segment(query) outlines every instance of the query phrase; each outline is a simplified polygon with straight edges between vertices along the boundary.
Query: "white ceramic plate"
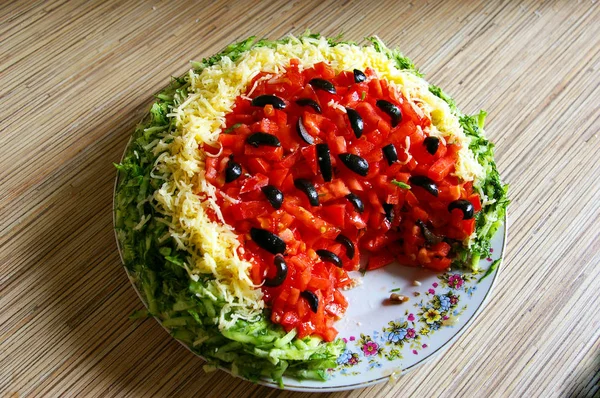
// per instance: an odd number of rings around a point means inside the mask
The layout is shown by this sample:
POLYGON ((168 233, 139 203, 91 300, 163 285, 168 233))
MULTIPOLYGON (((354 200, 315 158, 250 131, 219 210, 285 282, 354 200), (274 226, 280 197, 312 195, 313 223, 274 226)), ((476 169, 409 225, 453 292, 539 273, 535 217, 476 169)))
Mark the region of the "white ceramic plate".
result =
MULTIPOLYGON (((498 274, 500 263, 494 271, 481 280, 493 262, 502 258, 506 240, 506 217, 503 225, 492 240, 492 253, 490 258, 482 259, 480 263, 481 271, 476 274, 458 271, 437 274, 430 271, 391 264, 384 268, 369 272, 364 276, 362 285, 344 293, 349 302, 346 316, 335 325, 347 343, 347 349, 338 359, 338 368, 331 371, 331 378, 325 382, 283 379, 287 390, 320 392, 346 390, 364 387, 386 381, 391 377, 398 377, 416 367, 449 347, 475 318, 485 305, 498 274), (402 304, 389 304, 386 299, 394 292, 407 296, 411 300, 402 304)), ((275 383, 264 381, 265 385, 277 387, 275 383)))

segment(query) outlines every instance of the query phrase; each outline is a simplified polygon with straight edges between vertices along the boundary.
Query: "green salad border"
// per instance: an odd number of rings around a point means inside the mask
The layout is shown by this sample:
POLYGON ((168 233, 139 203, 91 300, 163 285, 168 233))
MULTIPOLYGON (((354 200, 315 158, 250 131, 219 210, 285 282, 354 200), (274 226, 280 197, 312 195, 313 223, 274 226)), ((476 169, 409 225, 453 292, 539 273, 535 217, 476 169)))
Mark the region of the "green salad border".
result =
MULTIPOLYGON (((160 188, 163 180, 151 174, 159 153, 153 153, 155 141, 168 139, 175 131, 174 119, 168 116, 170 110, 184 101, 188 94, 189 83, 185 76, 173 78, 167 87, 156 95, 148 115, 136 128, 121 162, 115 165, 118 171, 114 204, 115 228, 124 265, 146 304, 147 309, 133 313, 132 318, 155 317, 173 336, 207 361, 206 370, 221 368, 252 381, 266 378, 277 382, 283 388, 282 376, 300 379, 327 380, 329 369, 337 367, 336 360, 346 345, 340 338, 327 344, 315 337, 295 338, 295 330, 287 334, 280 326, 269 322, 269 310, 265 309, 256 323, 238 319, 232 328, 222 331, 217 327, 219 313, 225 303, 207 283, 213 275, 204 275, 197 281, 191 280, 186 270, 187 252, 178 249, 173 239, 169 236, 166 216, 158 211, 151 194, 160 188)), ((453 100, 438 87, 431 85, 430 91, 448 103, 453 113, 457 115, 465 132, 472 140, 470 148, 486 171, 486 177, 474 187, 486 195, 491 202, 476 217, 477 237, 468 248, 456 244, 454 248, 457 254, 452 266, 475 269, 480 259, 489 256, 491 239, 503 221, 507 204, 507 185, 502 184, 493 157, 493 144, 482 135, 486 112, 471 116, 460 113, 453 100)), ((218 54, 191 64, 197 73, 227 57, 234 61, 253 47, 273 47, 296 39, 288 37, 273 41, 251 37, 228 46, 218 54)), ((422 76, 411 61, 395 49, 388 49, 378 37, 368 37, 375 49, 396 62, 398 68, 422 76)), ((326 39, 331 47, 347 42, 339 37, 326 39)), ((320 38, 319 34, 306 33, 297 39, 320 38)))

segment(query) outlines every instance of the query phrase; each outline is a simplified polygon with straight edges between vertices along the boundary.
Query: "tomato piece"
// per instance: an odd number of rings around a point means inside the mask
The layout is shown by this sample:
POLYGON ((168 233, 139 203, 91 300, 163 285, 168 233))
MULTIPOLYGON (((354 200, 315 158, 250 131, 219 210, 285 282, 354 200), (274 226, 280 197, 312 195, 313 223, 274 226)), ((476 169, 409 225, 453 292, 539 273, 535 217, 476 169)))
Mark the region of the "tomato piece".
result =
POLYGON ((348 188, 353 191, 364 191, 364 187, 363 186, 357 178, 353 176, 347 176, 345 179, 348 188))
POLYGON ((368 200, 375 212, 381 214, 385 214, 385 212, 380 199, 378 196, 376 191, 372 190, 371 190, 367 192, 367 196, 368 200))
POLYGON ((344 197, 350 193, 349 189, 340 178, 335 180, 324 184, 317 187, 317 190, 319 197, 321 203, 326 203, 344 197))
POLYGON ((214 184, 216 180, 218 173, 217 169, 218 163, 218 158, 212 157, 208 157, 206 158, 205 167, 205 178, 210 182, 214 184))
POLYGON ((304 112, 302 117, 303 123, 307 131, 311 136, 316 137, 320 136, 321 126, 325 120, 323 116, 313 113, 304 112))
POLYGON ((432 258, 427 266, 427 268, 435 271, 443 271, 447 270, 450 266, 451 265, 451 261, 449 258, 445 257, 446 258, 432 258))
POLYGON ((230 134, 220 134, 218 139, 223 148, 227 148, 231 149, 233 153, 238 153, 242 152, 244 145, 244 139, 238 135, 230 134))
POLYGON ((280 169, 286 169, 286 172, 290 171, 288 169, 292 168, 298 161, 300 157, 300 152, 296 151, 284 157, 281 161, 276 163, 273 168, 280 169))
POLYGON ((322 338, 323 336, 324 341, 329 342, 333 341, 337 335, 338 331, 336 329, 332 328, 327 328, 327 329, 323 331, 322 338))
POLYGON ((476 219, 472 218, 468 220, 462 220, 462 228, 465 233, 466 237, 470 236, 475 230, 475 220, 476 219))
POLYGON ((244 180, 240 189, 240 194, 242 194, 256 190, 257 190, 267 185, 269 181, 268 177, 260 173, 257 173, 251 177, 244 180))
POLYGON ((314 65, 314 69, 316 73, 319 77, 327 80, 335 77, 335 73, 333 69, 332 69, 330 65, 324 62, 320 62, 314 65))
POLYGON ((288 299, 288 305, 292 306, 296 306, 297 303, 299 299, 301 291, 298 289, 294 287, 291 287, 290 289, 290 293, 288 299))
MULTIPOLYGON (((285 150, 290 152, 295 153, 300 146, 298 135, 295 130, 295 127, 290 125, 284 124, 279 126, 279 130, 278 137, 282 146, 285 150)), ((278 122, 279 124, 284 122, 278 122)))
POLYGON ((281 169, 272 170, 269 174, 269 180, 271 184, 272 185, 279 188, 282 187, 284 181, 288 175, 290 170, 283 168, 281 169))
POLYGON ((377 126, 378 127, 373 130, 366 136, 369 142, 370 142, 376 147, 383 147, 382 143, 386 140, 389 134, 390 130, 390 126, 382 121, 378 121, 377 126))
MULTIPOLYGON (((368 217, 366 218, 362 216, 357 212, 356 211, 352 211, 346 214, 346 225, 352 225, 354 226, 356 230, 361 230, 367 227, 366 219, 368 221, 368 217)), ((350 206, 352 205, 347 205, 350 206)))
POLYGON ((447 146, 447 156, 452 156, 450 157, 456 158, 456 156, 461 148, 462 147, 458 144, 452 144, 447 146))
POLYGON ((249 158, 256 157, 260 157, 266 160, 277 161, 282 159, 283 152, 283 148, 281 147, 262 146, 256 147, 246 144, 244 147, 244 155, 249 158))
POLYGON ((266 174, 270 171, 270 166, 267 161, 261 158, 255 157, 251 157, 253 158, 248 159, 247 164, 248 169, 251 173, 256 174, 260 173, 262 174, 266 174))
POLYGON ((346 308, 348 304, 347 300, 346 299, 343 295, 342 293, 337 290, 334 290, 333 295, 334 293, 334 301, 339 304, 344 308, 346 308))
POLYGON ((378 127, 378 124, 381 119, 374 106, 367 102, 360 102, 356 107, 357 113, 358 111, 363 119, 364 123, 368 126, 367 130, 371 130, 378 127))
POLYGON ((420 220, 424 222, 429 219, 429 216, 427 212, 423 209, 419 207, 414 207, 412 211, 413 217, 414 215, 414 220, 420 220))
POLYGON ((362 246, 371 252, 376 252, 385 246, 390 242, 390 235, 378 234, 370 237, 366 237, 363 241, 362 246))
POLYGON ((440 242, 440 243, 433 245, 430 250, 436 255, 439 256, 447 256, 451 248, 451 247, 448 243, 444 242, 440 242))
POLYGON ((263 282, 263 275, 260 263, 253 263, 251 269, 250 276, 254 284, 259 285, 263 282))
POLYGON ((364 157, 370 153, 375 147, 375 145, 367 140, 365 136, 365 139, 360 139, 355 142, 350 148, 350 153, 352 153, 361 157, 364 157))
POLYGON ((369 259, 367 267, 368 270, 374 270, 385 266, 395 261, 395 257, 388 249, 382 249, 379 253, 372 255, 369 259))
POLYGON ((274 116, 273 114, 272 120, 276 122, 279 128, 279 135, 281 135, 281 128, 285 126, 288 126, 287 122, 288 120, 287 115, 284 111, 276 109, 274 111, 274 116))
POLYGON ((266 117, 271 117, 275 116, 275 110, 273 106, 274 105, 268 104, 264 106, 263 111, 266 117))
POLYGON ((252 123, 253 119, 254 118, 250 115, 245 115, 235 114, 229 121, 228 119, 229 124, 233 125, 238 124, 245 124, 252 123))
POLYGON ((312 146, 307 146, 301 149, 302 156, 303 156, 311 170, 314 175, 316 175, 318 170, 317 158, 316 151, 316 146, 314 145, 310 145, 312 146))
POLYGON ((333 145, 331 145, 330 149, 334 155, 335 155, 348 152, 347 151, 347 146, 346 139, 342 136, 336 136, 333 145))
POLYGON ((482 207, 481 200, 478 194, 473 194, 468 197, 468 200, 472 203, 474 210, 474 212, 478 212, 481 211, 482 207))
POLYGON ((265 201, 251 201, 249 202, 242 202, 238 204, 231 206, 230 210, 233 217, 236 220, 254 219, 260 216, 268 214, 270 210, 270 205, 265 201))
POLYGON ((438 195, 438 199, 442 201, 449 202, 454 201, 460 199, 461 195, 461 187, 457 185, 438 185, 438 189, 439 191, 438 195))
POLYGON ((381 81, 378 79, 373 79, 369 81, 369 93, 372 97, 381 98, 383 95, 383 90, 381 85, 381 81))
POLYGON ((281 185, 281 190, 287 192, 291 191, 295 187, 294 182, 294 178, 292 174, 293 173, 288 173, 281 185))
POLYGON ((451 172, 454 167, 455 161, 452 156, 445 156, 445 157, 438 159, 431 167, 427 173, 427 176, 431 179, 435 181, 441 181, 451 172))
POLYGON ((336 237, 340 230, 322 219, 313 215, 310 211, 300 206, 292 204, 288 202, 284 202, 283 206, 285 210, 296 218, 296 220, 309 229, 317 231, 324 237, 332 239, 336 237))
POLYGON ((325 290, 331 286, 331 282, 329 279, 316 277, 312 277, 309 282, 308 281, 307 287, 312 290, 320 289, 325 290))
POLYGON ((340 228, 344 229, 345 227, 346 205, 342 203, 343 204, 338 204, 323 206, 323 218, 328 221, 332 224, 337 226, 340 228))
POLYGON ((416 142, 411 140, 410 152, 415 159, 419 164, 428 165, 432 164, 435 160, 434 156, 428 152, 427 148, 424 144, 424 141, 420 142, 416 142))
POLYGON ((419 201, 414 193, 413 193, 411 189, 410 191, 406 192, 405 197, 407 204, 413 207, 419 205, 419 201))

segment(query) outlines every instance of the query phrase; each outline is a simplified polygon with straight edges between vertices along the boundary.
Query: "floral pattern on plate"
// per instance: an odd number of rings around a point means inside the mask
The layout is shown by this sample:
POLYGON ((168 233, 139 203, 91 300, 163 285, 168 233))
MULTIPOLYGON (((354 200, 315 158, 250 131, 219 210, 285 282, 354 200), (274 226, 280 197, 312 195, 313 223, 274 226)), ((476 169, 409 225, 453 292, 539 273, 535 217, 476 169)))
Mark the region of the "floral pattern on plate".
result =
MULTIPOLYGON (((434 282, 422 293, 415 291, 411 292, 418 300, 412 304, 410 309, 406 309, 403 316, 388 322, 382 329, 372 331, 369 335, 362 333, 358 336, 352 335, 343 339, 347 344, 346 350, 338 357, 337 362, 340 367, 339 374, 346 376, 355 376, 363 372, 382 367, 384 361, 402 360, 406 354, 418 355, 423 350, 428 349, 427 340, 433 337, 436 332, 444 328, 453 328, 459 321, 459 317, 467 310, 468 304, 461 305, 461 294, 466 294, 470 299, 477 290, 477 284, 480 278, 480 272, 470 273, 448 272, 437 277, 438 281, 434 282), (363 368, 355 370, 359 364, 367 365, 363 368)), ((334 376, 336 372, 331 371, 334 376)))

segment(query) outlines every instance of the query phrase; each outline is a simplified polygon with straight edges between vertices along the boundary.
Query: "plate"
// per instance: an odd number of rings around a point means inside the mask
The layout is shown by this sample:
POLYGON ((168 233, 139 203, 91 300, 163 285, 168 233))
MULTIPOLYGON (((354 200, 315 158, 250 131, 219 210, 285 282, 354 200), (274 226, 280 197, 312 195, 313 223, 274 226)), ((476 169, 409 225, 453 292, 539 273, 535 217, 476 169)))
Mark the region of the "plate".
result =
MULTIPOLYGON (((504 222, 492 240, 491 256, 480 261, 480 271, 476 273, 453 271, 440 274, 425 270, 392 264, 380 269, 368 272, 363 276, 354 271, 351 276, 361 278, 362 284, 343 293, 350 302, 345 317, 337 323, 338 337, 344 339, 347 345, 346 349, 337 359, 338 367, 329 371, 328 381, 298 380, 284 377, 284 390, 315 392, 330 392, 362 388, 399 377, 447 349, 468 327, 485 305, 497 277, 506 242, 507 229, 505 216, 504 222), (408 297, 409 301, 402 303, 390 303, 389 297, 393 292, 408 297), (486 272, 499 259, 496 269, 486 272)), ((124 267, 131 283, 143 303, 148 306, 128 270, 124 267)), ((257 382, 268 387, 279 388, 278 384, 266 379, 257 382)), ((119 254, 123 263, 122 251, 115 233, 119 254)), ((114 200, 118 180, 118 176, 115 182, 114 200)))
MULTIPOLYGON (((285 389, 297 391, 340 391, 365 387, 397 378, 443 352, 463 333, 485 306, 498 275, 500 263, 486 276, 486 272, 497 259, 501 261, 505 247, 507 230, 505 221, 492 240, 491 256, 480 261, 480 271, 476 273, 454 271, 438 274, 426 270, 391 264, 381 269, 368 272, 363 278, 363 284, 344 293, 350 303, 345 317, 336 324, 340 337, 346 341, 347 348, 337 360, 338 368, 330 371, 330 378, 327 382, 303 381, 284 378, 285 389), (391 304, 387 298, 394 292, 408 297, 410 301, 400 304, 391 304)), ((265 385, 277 387, 274 383, 264 381, 265 385)))

